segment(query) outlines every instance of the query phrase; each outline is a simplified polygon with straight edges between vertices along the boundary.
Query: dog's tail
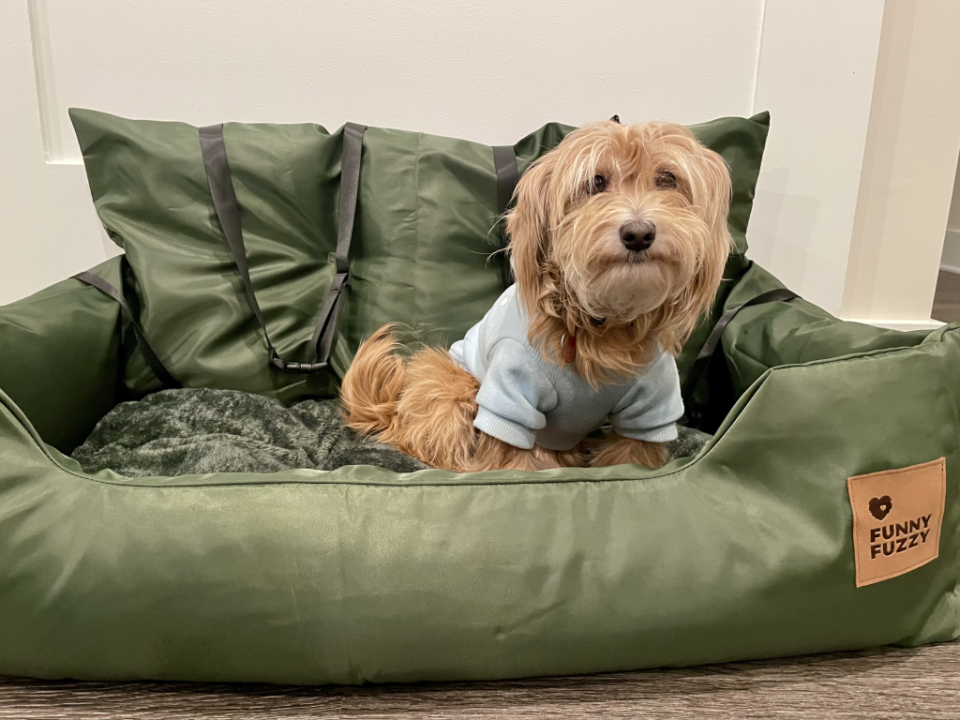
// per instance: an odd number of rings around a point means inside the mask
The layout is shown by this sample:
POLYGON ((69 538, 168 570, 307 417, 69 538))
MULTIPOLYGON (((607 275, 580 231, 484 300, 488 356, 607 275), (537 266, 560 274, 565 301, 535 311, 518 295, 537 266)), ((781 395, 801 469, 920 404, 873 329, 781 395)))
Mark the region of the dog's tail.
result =
POLYGON ((361 435, 374 435, 383 441, 390 442, 396 434, 398 419, 398 403, 404 387, 405 359, 397 352, 400 347, 394 332, 396 325, 389 324, 383 326, 361 344, 355 357, 342 382, 341 389, 342 411, 346 425, 361 435))

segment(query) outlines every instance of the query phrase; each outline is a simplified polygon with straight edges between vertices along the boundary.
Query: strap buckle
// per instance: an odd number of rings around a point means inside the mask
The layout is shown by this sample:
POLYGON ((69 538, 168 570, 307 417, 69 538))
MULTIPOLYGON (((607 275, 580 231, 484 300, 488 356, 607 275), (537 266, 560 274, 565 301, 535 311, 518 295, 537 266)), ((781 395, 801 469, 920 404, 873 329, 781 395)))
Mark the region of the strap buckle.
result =
POLYGON ((336 273, 331 283, 330 290, 330 294, 335 294, 339 295, 349 280, 349 269, 341 272, 336 273))
POLYGON ((216 214, 238 271, 251 308, 262 330, 269 352, 268 366, 284 372, 297 373, 312 373, 327 369, 330 351, 336 331, 340 295, 349 278, 349 252, 353 231, 359 187, 360 164, 365 126, 347 122, 344 128, 336 260, 336 273, 321 311, 310 346, 315 350, 314 363, 289 362, 279 356, 271 342, 265 319, 256 297, 250 276, 238 205, 224 143, 222 124, 199 128, 200 148, 216 214))
POLYGON ((312 363, 303 363, 284 360, 271 344, 269 348, 269 365, 283 372, 307 374, 327 369, 329 365, 329 352, 336 326, 339 300, 343 290, 349 280, 349 271, 336 273, 333 279, 321 313, 321 322, 317 327, 310 345, 315 348, 317 360, 312 363))
POLYGON ((299 374, 308 374, 327 369, 329 365, 329 362, 304 363, 287 361, 280 357, 272 345, 269 349, 269 362, 271 366, 283 372, 299 374))

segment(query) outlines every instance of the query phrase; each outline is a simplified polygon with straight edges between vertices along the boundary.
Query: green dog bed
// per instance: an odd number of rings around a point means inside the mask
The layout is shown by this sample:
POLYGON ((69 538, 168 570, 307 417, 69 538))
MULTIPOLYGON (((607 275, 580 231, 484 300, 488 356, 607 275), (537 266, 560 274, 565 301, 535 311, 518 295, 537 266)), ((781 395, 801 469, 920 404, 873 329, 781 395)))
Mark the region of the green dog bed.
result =
POLYGON ((470 474, 382 467, 383 455, 335 468, 136 475, 83 466, 69 455, 127 402, 160 408, 171 393, 152 394, 164 386, 254 393, 295 414, 298 401, 330 402, 360 338, 385 319, 404 321, 415 340, 453 339, 487 310, 506 280, 497 221, 514 157, 514 176, 560 140, 568 127, 549 125, 505 151, 453 139, 370 127, 359 142, 316 125, 226 125, 223 130, 249 277, 246 283, 230 244, 230 214, 219 213, 196 127, 77 112, 74 117, 98 214, 125 254, 90 270, 127 302, 128 311, 84 275, 0 309, 0 674, 55 678, 331 683, 487 679, 674 666, 954 639, 960 634, 960 451, 960 327, 904 334, 841 321, 784 291, 777 280, 747 259, 744 238, 768 119, 726 118, 694 128, 704 142, 725 155, 735 182, 730 227, 737 243, 716 303, 677 363, 686 384, 687 424, 712 435, 702 448, 655 471, 636 466, 470 474), (354 242, 341 252, 346 224, 354 242))

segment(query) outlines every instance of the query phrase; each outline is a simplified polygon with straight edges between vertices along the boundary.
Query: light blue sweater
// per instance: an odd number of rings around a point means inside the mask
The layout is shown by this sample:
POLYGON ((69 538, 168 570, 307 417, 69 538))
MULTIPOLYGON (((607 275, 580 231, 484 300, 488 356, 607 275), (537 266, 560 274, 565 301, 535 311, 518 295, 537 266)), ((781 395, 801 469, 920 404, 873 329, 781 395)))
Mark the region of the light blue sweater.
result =
POLYGON ((677 438, 676 422, 683 414, 679 379, 674 357, 660 350, 640 377, 600 386, 596 391, 569 365, 561 369, 559 365, 547 362, 527 340, 527 322, 514 285, 505 291, 482 320, 470 329, 463 340, 455 342, 449 351, 452 358, 481 382, 477 397, 478 411, 474 427, 515 447, 530 449, 535 445, 554 450, 570 450, 591 432, 609 421, 617 433, 625 437, 655 442, 665 442, 677 438))

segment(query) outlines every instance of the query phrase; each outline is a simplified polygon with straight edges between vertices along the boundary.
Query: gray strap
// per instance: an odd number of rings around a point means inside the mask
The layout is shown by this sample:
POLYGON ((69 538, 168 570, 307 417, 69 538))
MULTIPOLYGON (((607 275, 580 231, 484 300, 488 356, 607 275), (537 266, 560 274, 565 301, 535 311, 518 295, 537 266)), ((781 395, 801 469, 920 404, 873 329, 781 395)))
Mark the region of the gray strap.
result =
POLYGON ((349 252, 352 236, 359 185, 360 157, 365 126, 349 123, 344 127, 336 266, 336 273, 321 311, 311 342, 313 350, 313 363, 302 363, 287 361, 280 357, 271 342, 263 314, 256 298, 251 279, 243 240, 239 206, 234 189, 223 137, 223 124, 199 128, 201 152, 215 210, 237 268, 251 307, 265 337, 271 366, 282 371, 308 373, 326 369, 336 329, 340 295, 349 278, 349 252))
POLYGON ((497 176, 498 190, 498 207, 501 214, 507 210, 520 176, 515 153, 513 146, 493 146, 492 149, 497 176))
POLYGON ((796 293, 784 288, 777 288, 763 293, 742 304, 729 309, 719 318, 697 356, 684 384, 682 392, 686 405, 711 362, 725 329, 737 314, 744 308, 761 304, 778 301, 788 301, 799 297, 796 293))
POLYGON ((235 192, 223 138, 223 124, 203 127, 199 129, 199 139, 203 161, 216 213, 229 247, 232 256, 239 271, 242 283, 253 311, 264 333, 271 355, 275 353, 268 334, 264 318, 252 285, 242 233, 240 211, 235 192))
POLYGON ((114 299, 119 305, 123 314, 134 330, 138 345, 147 364, 165 388, 173 389, 183 387, 167 370, 146 339, 142 329, 134 317, 126 298, 120 290, 102 278, 89 272, 81 272, 73 277, 83 282, 94 287, 114 299))
MULTIPOLYGON (((516 155, 513 146, 493 146, 492 149, 497 178, 498 194, 498 211, 501 215, 507 211, 520 176, 516 155)), ((512 284, 513 280, 509 265, 504 254, 504 283, 506 287, 512 284)), ((501 228, 501 251, 507 247, 507 238, 505 230, 501 228)))
POLYGON ((352 238, 359 187, 361 153, 363 137, 367 126, 347 122, 344 127, 341 172, 338 233, 336 261, 338 273, 347 273, 349 268, 349 252, 352 238))
POLYGON ((328 362, 337 327, 342 292, 349 279, 349 254, 354 228, 358 196, 363 137, 367 126, 352 123, 344 125, 339 206, 338 211, 338 235, 336 255, 336 273, 320 313, 320 317, 311 340, 311 347, 315 348, 316 362, 325 366, 328 362))

